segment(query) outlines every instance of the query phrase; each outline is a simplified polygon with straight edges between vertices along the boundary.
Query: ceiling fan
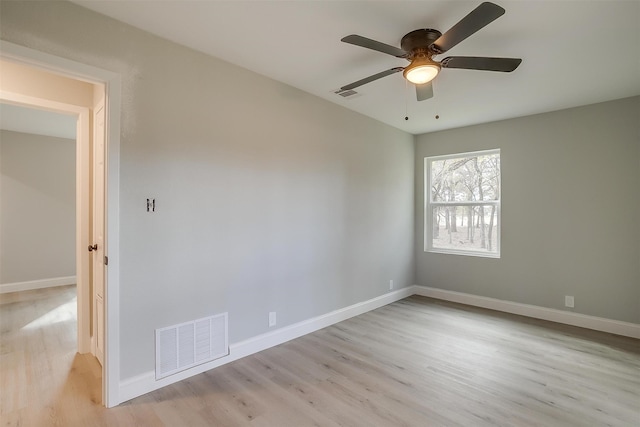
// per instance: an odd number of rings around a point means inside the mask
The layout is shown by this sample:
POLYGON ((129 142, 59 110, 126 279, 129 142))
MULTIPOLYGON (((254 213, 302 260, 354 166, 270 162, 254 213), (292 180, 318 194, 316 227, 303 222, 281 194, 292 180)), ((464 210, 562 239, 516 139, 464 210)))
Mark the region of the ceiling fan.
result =
POLYGON ((433 97, 432 81, 438 74, 442 68, 451 68, 493 71, 510 72, 516 69, 523 60, 516 58, 505 58, 454 56, 446 57, 439 62, 434 60, 433 56, 443 54, 505 13, 504 8, 489 2, 484 2, 462 19, 444 34, 434 29, 420 29, 409 32, 401 40, 401 48, 396 47, 358 35, 350 35, 341 39, 342 42, 360 46, 410 61, 409 65, 405 67, 396 67, 381 72, 341 87, 344 91, 353 89, 381 78, 402 71, 405 79, 416 85, 417 100, 422 101, 433 97))

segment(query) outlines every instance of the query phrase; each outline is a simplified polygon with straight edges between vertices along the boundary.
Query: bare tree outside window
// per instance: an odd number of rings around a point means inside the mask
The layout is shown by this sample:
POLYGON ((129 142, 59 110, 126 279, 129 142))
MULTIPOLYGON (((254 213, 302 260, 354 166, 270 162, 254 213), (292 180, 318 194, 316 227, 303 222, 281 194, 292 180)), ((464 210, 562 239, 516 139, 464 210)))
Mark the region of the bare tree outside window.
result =
POLYGON ((425 197, 426 201, 425 224, 425 251, 499 257, 500 213, 500 150, 487 151, 425 158, 425 197))

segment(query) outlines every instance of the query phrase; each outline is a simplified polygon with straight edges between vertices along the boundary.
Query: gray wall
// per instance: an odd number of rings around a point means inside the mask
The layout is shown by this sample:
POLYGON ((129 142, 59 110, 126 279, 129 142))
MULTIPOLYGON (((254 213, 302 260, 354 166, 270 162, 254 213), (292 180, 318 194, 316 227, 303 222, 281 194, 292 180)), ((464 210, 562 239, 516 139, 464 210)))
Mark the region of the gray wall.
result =
POLYGON ((5 284, 60 277, 75 276, 75 153, 76 145, 74 140, 1 130, 0 135, 0 284, 5 284))
POLYGON ((428 156, 495 148, 501 148, 502 174, 502 234, 501 259, 424 253, 422 237, 416 238, 416 284, 557 309, 564 309, 564 295, 575 295, 575 312, 636 323, 640 323, 640 155, 640 96, 600 104, 423 135, 416 137, 416 235, 423 237, 424 157, 428 156))
POLYGON ((237 342, 268 331, 268 311, 278 312, 278 328, 387 293, 390 278, 398 288, 414 284, 414 144, 412 136, 283 84, 169 42, 66 2, 1 2, 1 39, 120 73, 123 81, 121 165, 121 269, 120 286, 121 376, 125 379, 154 369, 154 329, 228 310, 231 342, 237 342), (145 199, 156 197, 157 213, 145 212, 145 199))

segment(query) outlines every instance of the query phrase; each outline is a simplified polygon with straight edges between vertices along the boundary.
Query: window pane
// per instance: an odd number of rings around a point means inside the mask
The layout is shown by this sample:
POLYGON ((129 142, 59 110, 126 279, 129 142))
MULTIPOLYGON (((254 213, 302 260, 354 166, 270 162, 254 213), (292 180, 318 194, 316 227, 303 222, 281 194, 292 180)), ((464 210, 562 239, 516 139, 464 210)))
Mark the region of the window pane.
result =
POLYGON ((432 249, 439 249, 480 252, 498 254, 498 208, 494 206, 454 206, 447 206, 433 207, 432 249))
POLYGON ((500 192, 500 157, 498 153, 481 155, 457 157, 431 161, 431 174, 430 178, 431 192, 431 200, 437 202, 499 200, 500 192))

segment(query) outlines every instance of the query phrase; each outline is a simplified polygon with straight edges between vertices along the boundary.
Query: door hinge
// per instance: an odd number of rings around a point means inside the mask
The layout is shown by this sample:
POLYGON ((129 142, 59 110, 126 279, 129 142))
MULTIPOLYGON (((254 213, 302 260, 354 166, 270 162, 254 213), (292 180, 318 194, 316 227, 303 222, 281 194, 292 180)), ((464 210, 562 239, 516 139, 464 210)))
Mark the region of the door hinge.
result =
POLYGON ((108 265, 108 257, 106 256, 104 256, 104 265, 108 265))

